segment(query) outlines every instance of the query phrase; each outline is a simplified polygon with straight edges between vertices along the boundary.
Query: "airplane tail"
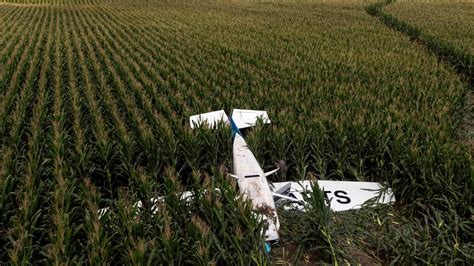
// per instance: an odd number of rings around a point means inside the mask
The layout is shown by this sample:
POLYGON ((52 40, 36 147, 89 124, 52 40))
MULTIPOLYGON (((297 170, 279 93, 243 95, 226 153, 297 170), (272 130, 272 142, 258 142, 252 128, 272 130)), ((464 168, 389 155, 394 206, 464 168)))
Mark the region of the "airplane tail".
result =
POLYGON ((210 128, 216 128, 219 123, 223 123, 231 125, 233 136, 236 132, 240 134, 240 129, 251 127, 256 125, 260 118, 263 123, 268 124, 271 122, 266 111, 253 110, 239 109, 234 109, 230 117, 226 114, 224 110, 221 110, 194 115, 190 117, 190 124, 192 129, 199 127, 206 126, 210 128))
POLYGON ((237 128, 241 129, 251 127, 256 125, 259 120, 259 119, 265 124, 270 124, 271 122, 268 115, 266 111, 254 110, 238 109, 234 109, 232 113, 232 119, 235 123, 237 128))

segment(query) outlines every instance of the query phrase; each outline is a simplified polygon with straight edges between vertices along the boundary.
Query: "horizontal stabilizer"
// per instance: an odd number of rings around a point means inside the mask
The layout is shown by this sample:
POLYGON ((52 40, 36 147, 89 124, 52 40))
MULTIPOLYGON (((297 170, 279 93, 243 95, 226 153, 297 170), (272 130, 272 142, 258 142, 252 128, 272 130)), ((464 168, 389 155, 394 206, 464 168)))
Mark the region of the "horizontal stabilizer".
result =
POLYGON ((235 123, 238 128, 240 129, 254 126, 257 123, 258 119, 261 119, 263 123, 268 124, 271 122, 268 115, 266 111, 253 110, 239 109, 234 109, 232 115, 232 119, 235 123))
POLYGON ((205 126, 211 128, 215 128, 220 123, 228 123, 228 118, 224 110, 221 110, 217 111, 209 112, 191 116, 190 119, 190 125, 192 129, 199 127, 205 126))

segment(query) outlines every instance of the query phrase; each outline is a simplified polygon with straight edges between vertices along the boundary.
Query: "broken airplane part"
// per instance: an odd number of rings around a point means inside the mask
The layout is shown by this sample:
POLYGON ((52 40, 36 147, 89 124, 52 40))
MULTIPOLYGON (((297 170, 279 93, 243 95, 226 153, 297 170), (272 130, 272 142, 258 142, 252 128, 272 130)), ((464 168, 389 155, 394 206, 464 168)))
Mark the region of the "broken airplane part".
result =
MULTIPOLYGON (((390 188, 383 188, 380 183, 374 182, 346 181, 340 181, 318 180, 317 183, 319 188, 323 191, 326 201, 329 205, 332 211, 342 211, 358 209, 364 206, 370 206, 374 204, 388 204, 394 202, 395 198, 390 188)), ((304 212, 304 195, 312 191, 311 181, 306 180, 298 182, 280 182, 272 183, 275 203, 278 207, 283 203, 290 202, 284 205, 284 209, 296 209, 304 212)))

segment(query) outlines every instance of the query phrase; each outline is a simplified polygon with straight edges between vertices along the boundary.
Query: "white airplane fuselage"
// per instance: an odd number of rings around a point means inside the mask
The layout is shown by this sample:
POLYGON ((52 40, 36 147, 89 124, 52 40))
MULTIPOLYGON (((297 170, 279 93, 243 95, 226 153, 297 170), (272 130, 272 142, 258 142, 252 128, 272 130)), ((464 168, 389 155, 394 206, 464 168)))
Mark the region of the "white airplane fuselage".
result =
POLYGON ((279 221, 275 207, 272 191, 271 191, 265 174, 255 157, 248 147, 246 142, 240 134, 236 133, 234 137, 233 146, 233 168, 234 174, 237 178, 239 189, 244 196, 252 201, 253 207, 258 213, 262 214, 264 219, 268 222, 268 227, 265 234, 265 240, 268 242, 274 242, 279 240, 279 236, 278 232, 279 226, 279 221))

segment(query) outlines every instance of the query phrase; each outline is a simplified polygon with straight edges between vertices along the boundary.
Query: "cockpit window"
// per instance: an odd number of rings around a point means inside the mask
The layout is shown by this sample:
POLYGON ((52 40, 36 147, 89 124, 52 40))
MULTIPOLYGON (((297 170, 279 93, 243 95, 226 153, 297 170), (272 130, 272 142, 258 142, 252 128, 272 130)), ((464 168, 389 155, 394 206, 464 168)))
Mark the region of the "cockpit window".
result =
POLYGON ((246 175, 245 178, 250 178, 259 177, 259 175, 246 175))

